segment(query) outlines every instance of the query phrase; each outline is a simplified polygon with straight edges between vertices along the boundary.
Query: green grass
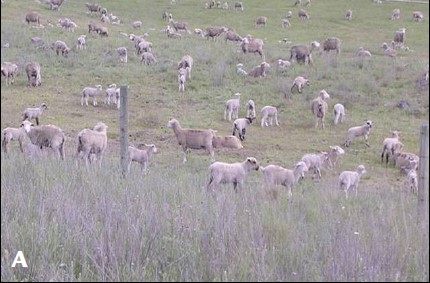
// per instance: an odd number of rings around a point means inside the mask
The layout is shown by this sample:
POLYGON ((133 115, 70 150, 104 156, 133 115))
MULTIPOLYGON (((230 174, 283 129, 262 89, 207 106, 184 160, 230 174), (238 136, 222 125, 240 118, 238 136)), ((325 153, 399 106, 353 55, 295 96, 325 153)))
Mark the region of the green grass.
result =
MULTIPOLYGON (((416 90, 415 81, 423 74, 428 61, 429 32, 428 21, 428 4, 389 2, 375 4, 370 1, 315 0, 306 10, 310 13, 310 21, 299 21, 291 1, 244 1, 245 12, 205 9, 203 1, 177 0, 177 5, 170 5, 170 1, 98 1, 125 23, 118 26, 109 25, 109 38, 88 36, 88 50, 75 50, 76 37, 87 32, 88 21, 97 19, 86 14, 85 0, 67 0, 57 13, 34 1, 4 1, 1 10, 1 44, 10 43, 10 48, 1 50, 1 60, 18 64, 20 73, 13 86, 6 86, 3 77, 1 87, 1 128, 19 126, 23 109, 45 102, 48 106, 40 123, 58 125, 66 134, 66 162, 51 157, 23 158, 16 144, 12 142, 9 155, 1 154, 1 273, 2 281, 37 281, 41 280, 78 281, 249 281, 429 281, 428 211, 425 216, 424 233, 416 222, 417 196, 403 191, 405 177, 396 169, 380 164, 381 141, 393 130, 399 130, 406 151, 419 153, 419 126, 429 119, 428 89, 416 90), (182 153, 171 130, 165 127, 170 117, 176 117, 184 127, 213 128, 221 135, 231 135, 231 123, 223 120, 223 103, 237 92, 241 93, 241 106, 250 98, 256 102, 258 112, 265 104, 278 107, 280 128, 259 128, 259 120, 248 129, 242 151, 216 150, 216 160, 231 162, 243 161, 247 156, 255 156, 263 166, 276 164, 289 168, 306 153, 325 150, 344 141, 347 129, 369 119, 374 122, 368 149, 362 139, 355 140, 334 170, 323 170, 322 182, 314 183, 309 177, 294 189, 292 199, 288 200, 285 188, 279 188, 278 201, 268 200, 262 190, 263 177, 259 171, 250 174, 242 191, 235 194, 230 186, 222 186, 214 199, 206 193, 207 173, 210 157, 201 151, 191 151, 187 165, 182 165, 182 153), (112 83, 129 85, 129 137, 131 144, 155 143, 160 152, 152 158, 149 175, 142 176, 135 163, 127 179, 120 179, 119 152, 119 111, 113 106, 103 105, 104 95, 99 96, 97 107, 79 105, 83 87, 102 84, 104 89, 112 83), (235 44, 223 40, 209 41, 194 35, 183 35, 182 41, 169 39, 161 31, 167 24, 161 18, 162 11, 171 12, 175 20, 188 22, 191 30, 217 24, 232 27, 241 35, 249 34, 264 39, 266 59, 272 67, 264 79, 243 78, 236 76, 236 64, 241 62, 247 71, 262 62, 258 55, 243 55, 235 44), (92 128, 100 120, 108 125, 108 148, 101 169, 88 170, 76 164, 74 157, 78 132, 84 128, 92 128), (283 74, 276 71, 276 59, 288 59, 290 46, 280 42, 286 37, 295 44, 308 44, 313 40, 321 41, 330 36, 340 37, 343 49, 338 57, 314 54, 314 67, 297 65, 283 74), (309 103, 323 88, 330 94, 329 107, 340 102, 347 108, 346 123, 335 126, 328 115, 325 130, 315 129, 309 103), (130 28, 133 20, 141 20, 151 42, 158 64, 154 66, 141 65, 129 40, 119 32, 138 33, 130 28), (337 189, 337 178, 342 170, 353 170, 362 163, 368 170, 361 180, 358 196, 346 199, 337 189), (399 50, 395 60, 383 56, 381 42, 391 42, 395 29, 406 27, 406 44, 411 51, 399 50), (192 80, 187 82, 185 94, 178 93, 176 64, 187 53, 194 58, 192 80), (47 45, 59 40, 65 41, 73 49, 68 58, 56 56, 52 50, 36 49, 29 41, 34 36, 41 36, 47 45), (41 63, 43 85, 38 88, 26 88, 25 63, 32 60, 41 63), (301 94, 293 93, 291 99, 283 98, 297 75, 308 77, 312 83, 301 94), (55 24, 60 16, 69 17, 79 25, 75 34, 47 25, 48 21, 55 24), (24 21, 24 13, 31 10, 40 11, 45 29, 30 28, 24 21), (25 253, 29 269, 9 268, 18 249, 25 253), (352 56, 361 45, 373 53, 371 60, 359 61, 352 56), (120 63, 114 50, 125 45, 130 52, 127 66, 120 63), (267 28, 254 28, 254 19, 261 15, 268 16, 267 28), (290 10, 294 11, 290 28, 282 28, 280 20, 290 10), (416 10, 424 11, 424 23, 413 22, 411 14, 416 10), (400 21, 389 21, 393 8, 401 8, 400 21), (403 111, 394 106, 401 100, 407 100, 412 108, 403 111), (344 16, 346 9, 353 9, 353 21, 347 22, 344 16)), ((239 116, 246 115, 243 106, 239 116)))

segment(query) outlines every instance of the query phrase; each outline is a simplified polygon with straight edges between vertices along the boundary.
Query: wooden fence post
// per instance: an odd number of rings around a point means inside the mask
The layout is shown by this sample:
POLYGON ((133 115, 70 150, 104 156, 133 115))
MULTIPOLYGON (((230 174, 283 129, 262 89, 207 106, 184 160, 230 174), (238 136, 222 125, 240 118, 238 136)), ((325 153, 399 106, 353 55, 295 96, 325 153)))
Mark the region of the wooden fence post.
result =
POLYGON ((429 146, 429 123, 425 123, 421 125, 420 136, 420 146, 418 176, 418 213, 417 217, 418 223, 425 223, 426 210, 428 214, 428 208, 427 206, 428 202, 427 197, 428 199, 428 172, 429 150, 428 146, 429 146))
POLYGON ((122 177, 125 178, 127 173, 127 165, 128 153, 127 155, 128 147, 128 95, 127 90, 128 88, 125 84, 120 87, 120 145, 121 163, 122 177))

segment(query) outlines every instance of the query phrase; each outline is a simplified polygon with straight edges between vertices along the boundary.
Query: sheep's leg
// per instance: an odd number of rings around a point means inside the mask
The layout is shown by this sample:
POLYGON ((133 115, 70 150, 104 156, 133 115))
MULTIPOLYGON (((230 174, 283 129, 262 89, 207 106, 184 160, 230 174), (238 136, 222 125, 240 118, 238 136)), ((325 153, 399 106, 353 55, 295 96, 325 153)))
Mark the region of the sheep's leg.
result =
POLYGON ((128 173, 130 173, 131 166, 132 160, 130 159, 128 163, 127 170, 128 173))
POLYGON ((275 115, 275 122, 276 126, 279 126, 279 121, 278 123, 277 115, 275 115))
POLYGON ((187 151, 186 153, 187 149, 185 148, 183 152, 183 163, 184 165, 187 161, 187 151))
POLYGON ((2 143, 2 147, 5 153, 7 153, 7 143, 6 139, 3 139, 2 143))
POLYGON ((261 127, 264 127, 264 121, 265 123, 264 119, 265 120, 264 116, 261 120, 261 127))
POLYGON ((35 118, 36 122, 37 127, 39 125, 39 121, 38 117, 35 118))
POLYGON ((271 116, 270 119, 270 126, 273 126, 273 116, 271 116))
POLYGON ((363 136, 365 137, 366 144, 369 148, 370 146, 370 145, 368 141, 368 135, 363 136))
POLYGON ((288 198, 291 198, 292 196, 292 191, 291 186, 287 186, 288 196, 288 198))
POLYGON ((214 150, 212 150, 214 149, 210 150, 211 162, 214 162, 215 160, 214 154, 214 150))
POLYGON ((93 99, 93 106, 95 107, 97 105, 97 101, 95 96, 93 99))

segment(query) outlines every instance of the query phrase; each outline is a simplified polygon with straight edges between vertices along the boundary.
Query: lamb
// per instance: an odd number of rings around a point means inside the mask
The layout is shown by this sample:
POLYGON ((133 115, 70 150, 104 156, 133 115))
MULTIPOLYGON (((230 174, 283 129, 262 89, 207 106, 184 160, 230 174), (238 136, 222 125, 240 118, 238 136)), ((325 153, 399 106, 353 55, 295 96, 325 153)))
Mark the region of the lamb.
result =
POLYGON ((254 117, 256 117, 255 108, 255 104, 253 100, 250 100, 246 103, 245 108, 247 110, 247 114, 246 117, 256 118, 254 117))
POLYGON ((107 147, 107 130, 108 126, 102 122, 98 122, 93 130, 89 129, 85 129, 81 130, 78 134, 78 143, 77 152, 76 156, 79 157, 81 155, 82 158, 85 158, 87 167, 94 161, 98 161, 100 168, 101 165, 103 154, 107 147), (95 154, 95 160, 91 159, 91 154, 95 154))
POLYGON ((264 61, 264 55, 263 48, 264 44, 263 40, 259 39, 251 39, 247 37, 244 37, 242 40, 241 44, 241 48, 244 53, 258 53, 262 58, 264 61))
POLYGON ((404 47, 405 37, 406 28, 402 28, 395 32, 393 42, 393 48, 400 48, 404 47))
POLYGON ((353 189, 355 189, 356 197, 358 192, 358 187, 361 175, 362 176, 365 172, 366 174, 366 170, 364 165, 359 165, 356 170, 357 171, 343 171, 339 176, 339 180, 338 184, 340 189, 345 191, 346 197, 347 199, 348 197, 348 190, 353 189))
POLYGON ((414 11, 412 14, 413 20, 419 22, 423 21, 424 20, 424 16, 422 12, 420 11, 414 11))
POLYGON ((184 165, 187 161, 187 149, 204 149, 208 151, 211 157, 211 161, 215 161, 214 155, 213 142, 214 130, 189 129, 183 128, 180 125, 178 120, 171 118, 168 123, 167 127, 172 129, 175 134, 178 144, 182 146, 184 156, 183 161, 184 165))
POLYGON ((261 171, 262 171, 264 175, 265 185, 266 189, 270 189, 271 186, 277 185, 281 185, 286 187, 288 191, 288 196, 291 197, 292 195, 292 187, 297 184, 300 178, 304 178, 304 174, 308 171, 308 167, 306 165, 303 161, 300 161, 295 165, 293 170, 287 169, 277 165, 269 165, 265 167, 261 167, 261 171))
POLYGON ((242 142, 245 138, 246 128, 249 124, 251 124, 254 119, 255 121, 255 117, 251 118, 252 117, 248 117, 244 118, 240 118, 236 119, 233 123, 233 130, 232 134, 234 137, 237 130, 240 139, 242 142))
POLYGON ((141 62, 145 62, 143 63, 147 65, 152 65, 157 63, 157 61, 155 57, 152 52, 143 52, 141 56, 141 62))
POLYGON ((104 15, 102 15, 100 20, 105 23, 110 24, 111 22, 110 18, 106 15, 102 14, 104 15))
POLYGON ((137 53, 138 55, 144 52, 151 52, 153 44, 150 42, 145 40, 141 40, 138 44, 136 48, 137 53))
POLYGON ((348 9, 346 12, 346 19, 349 21, 353 20, 352 19, 352 13, 353 15, 352 10, 348 9))
POLYGON ((119 108, 119 96, 120 88, 117 88, 117 85, 113 83, 114 84, 109 85, 107 89, 105 91, 105 99, 104 104, 106 104, 110 105, 110 103, 111 101, 116 104, 117 104, 117 108, 119 108))
POLYGON ((340 146, 336 145, 334 146, 329 146, 330 150, 328 153, 329 162, 328 163, 329 168, 334 168, 337 164, 337 162, 340 156, 344 154, 345 152, 340 146))
POLYGON ((87 3, 85 4, 89 11, 92 16, 93 12, 96 12, 97 13, 101 7, 102 6, 98 6, 100 5, 93 3, 95 4, 91 3, 87 3))
POLYGON ((322 128, 325 128, 324 118, 325 118, 328 109, 328 105, 326 101, 326 100, 330 98, 330 95, 325 91, 327 90, 321 90, 318 97, 311 101, 311 110, 316 119, 315 127, 317 128, 320 121, 322 125, 322 128))
POLYGON ((51 10, 55 10, 58 11, 60 6, 61 6, 64 1, 65 0, 50 0, 46 1, 46 4, 49 4, 51 9, 51 10))
POLYGON ((171 19, 170 18, 169 23, 171 23, 176 32, 180 31, 184 31, 188 33, 190 33, 188 29, 188 23, 184 22, 185 23, 174 21, 176 20, 171 19))
POLYGON ((343 122, 345 118, 345 109, 343 105, 339 103, 337 104, 335 104, 333 108, 334 118, 334 120, 333 121, 336 126, 339 123, 343 123, 343 122))
POLYGON ((194 30, 194 34, 199 35, 202 37, 205 37, 205 33, 202 29, 198 28, 195 28, 194 30))
POLYGON ((355 56, 358 57, 370 57, 372 56, 370 51, 366 50, 362 47, 358 47, 360 48, 356 51, 355 56))
POLYGON ((129 62, 128 61, 127 48, 125 47, 121 47, 117 48, 117 53, 120 59, 120 62, 125 63, 129 62))
POLYGON ((292 63, 296 62, 294 61, 300 62, 311 65, 313 64, 312 55, 311 55, 313 47, 309 47, 304 45, 295 45, 291 47, 290 52, 290 56, 289 61, 292 63))
POLYGON ((143 23, 140 21, 134 21, 132 24, 132 28, 135 29, 140 29, 142 27, 143 23))
POLYGON ((396 150, 393 156, 394 165, 400 168, 400 172, 402 173, 406 173, 406 175, 408 171, 412 169, 417 169, 419 162, 419 158, 416 154, 408 152, 403 152, 399 150, 396 150))
POLYGON ((18 72, 18 67, 16 64, 8 62, 3 62, 1 65, 1 72, 2 76, 5 76, 6 80, 6 85, 15 83, 14 82, 15 76, 17 76, 18 72))
POLYGON ((315 179, 317 176, 320 180, 322 176, 321 173, 320 168, 325 167, 331 167, 333 166, 331 161, 330 160, 330 156, 328 152, 323 151, 323 152, 307 154, 304 155, 301 160, 305 163, 309 170, 313 169, 313 174, 312 179, 315 179))
POLYGON ((189 55, 184 55, 181 60, 181 61, 178 62, 178 69, 179 69, 183 68, 187 70, 188 75, 188 79, 192 80, 191 79, 191 73, 193 65, 193 58, 189 55))
POLYGON ((9 144, 11 140, 12 141, 18 141, 21 152, 25 152, 23 150, 23 142, 26 135, 26 133, 23 127, 16 128, 10 127, 6 127, 8 128, 3 129, 2 133, 3 133, 2 147, 5 153, 7 153, 7 144, 9 144))
POLYGON ((290 22, 288 18, 283 18, 282 20, 281 18, 281 23, 282 27, 291 27, 291 26, 290 22))
POLYGON ((325 51, 330 52, 331 50, 335 50, 337 55, 338 54, 339 54, 341 50, 340 47, 341 47, 341 43, 340 39, 335 37, 330 37, 332 38, 327 38, 322 44, 324 52, 325 51))
POLYGON ((28 80, 27 87, 30 86, 37 87, 35 86, 40 86, 42 82, 41 77, 41 68, 39 64, 35 62, 29 62, 28 64, 27 62, 25 69, 27 76, 28 80))
POLYGON ((243 39, 238 33, 233 30, 228 30, 225 35, 225 41, 230 40, 228 41, 241 42, 243 39))
POLYGON ((391 16, 391 20, 396 20, 400 19, 400 9, 396 8, 397 9, 394 9, 391 16))
MULTIPOLYGON (((399 138, 399 134, 401 133, 397 131, 393 131, 392 133, 392 137, 388 138, 385 138, 383 142, 383 146, 381 156, 381 163, 382 163, 384 159, 384 154, 386 158, 386 164, 388 164, 390 154, 393 156, 395 153, 396 148, 395 147, 396 144, 401 144, 399 138)), ((400 150, 402 149, 402 145, 399 149, 400 150)))
POLYGON ((298 15, 299 19, 306 20, 308 20, 310 17, 309 13, 303 9, 301 9, 298 11, 298 15))
POLYGON ((168 25, 167 31, 166 34, 167 32, 167 37, 170 38, 177 39, 181 39, 182 37, 182 35, 181 34, 177 32, 173 32, 168 25))
POLYGON ((62 56, 67 57, 68 54, 71 49, 70 49, 64 41, 57 40, 56 42, 52 44, 52 49, 54 49, 58 57, 60 50, 62 55, 62 56))
POLYGON ((265 127, 264 126, 268 127, 268 125, 270 122, 270 126, 273 126, 273 118, 275 121, 276 126, 279 126, 279 123, 277 118, 277 114, 278 112, 276 107, 272 106, 264 106, 261 110, 261 127, 265 127))
POLYGON ((235 2, 234 7, 235 10, 239 10, 243 11, 244 10, 244 6, 243 6, 242 2, 235 2))
POLYGON ((131 162, 135 161, 141 164, 141 169, 142 173, 147 174, 148 170, 147 171, 148 164, 151 158, 154 153, 157 153, 157 149, 155 145, 153 144, 144 144, 145 148, 146 149, 141 149, 131 146, 128 147, 128 172, 130 172, 131 162))
POLYGON ((38 13, 34 11, 27 13, 25 17, 25 22, 26 20, 27 24, 30 24, 30 22, 35 22, 36 24, 36 21, 39 26, 40 24, 40 17, 39 13, 38 13))
POLYGON ((181 68, 178 70, 178 74, 179 92, 183 92, 185 91, 185 87, 187 70, 183 68, 181 68))
POLYGON ((255 26, 256 28, 262 26, 266 27, 267 19, 268 18, 264 16, 260 16, 256 19, 255 24, 255 26))
POLYGON ((367 120, 364 125, 349 128, 347 133, 347 137, 344 143, 344 147, 349 147, 353 139, 357 137, 364 136, 365 140, 367 146, 370 147, 369 143, 368 142, 368 137, 370 133, 370 129, 372 128, 373 124, 371 120, 367 120))
POLYGON ((34 119, 36 120, 36 124, 38 127, 39 123, 39 119, 43 113, 43 111, 47 109, 47 105, 44 103, 42 103, 39 107, 33 108, 26 108, 24 112, 23 113, 23 120, 27 120, 32 121, 30 120, 34 119))
POLYGON ((210 27, 206 28, 205 36, 208 40, 210 38, 214 39, 219 36, 223 33, 228 31, 228 29, 227 28, 223 26, 224 27, 210 27))
POLYGON ((300 93, 302 92, 302 88, 306 85, 306 86, 310 86, 310 81, 301 76, 299 76, 295 78, 291 87, 291 92, 293 91, 294 87, 297 87, 298 92, 300 93))
POLYGON ((397 53, 396 50, 388 46, 388 44, 384 42, 382 45, 382 47, 384 50, 384 55, 392 58, 396 57, 397 53))
POLYGON ((268 69, 270 68, 270 64, 266 63, 267 62, 263 62, 258 66, 254 67, 248 74, 249 76, 256 77, 266 77, 268 69))
POLYGON ((232 163, 216 162, 212 163, 209 167, 209 181, 207 185, 207 190, 213 192, 214 188, 222 184, 232 183, 235 191, 237 192, 237 186, 241 191, 245 178, 252 170, 259 171, 259 163, 255 157, 248 157, 244 162, 232 163))
POLYGON ((77 40, 77 44, 76 48, 79 49, 85 49, 87 48, 86 35, 82 35, 80 36, 79 36, 77 40))
POLYGON ((92 97, 93 99, 93 106, 96 106, 97 104, 97 97, 101 90, 102 90, 102 86, 100 85, 96 85, 95 88, 91 87, 85 87, 82 92, 81 104, 83 107, 84 102, 84 100, 87 107, 88 105, 88 101, 89 97, 92 97))
POLYGON ((410 169, 407 175, 407 178, 406 185, 409 190, 414 193, 418 193, 418 177, 416 169, 410 169))
POLYGON ((214 136, 213 139, 213 147, 216 148, 226 148, 239 149, 243 148, 243 146, 240 140, 235 136, 214 136))
POLYGON ((51 148, 55 151, 58 151, 60 156, 63 161, 65 157, 64 148, 65 140, 65 136, 62 130, 58 127, 54 125, 50 125, 34 126, 30 121, 24 120, 21 125, 32 143, 42 150, 44 148, 51 148))
POLYGON ((235 93, 235 96, 238 98, 229 99, 229 100, 225 102, 224 116, 224 120, 226 120, 228 114, 228 121, 231 121, 232 117, 233 119, 237 119, 239 114, 240 102, 240 93, 235 93))
POLYGON ((120 24, 121 22, 121 21, 118 16, 112 15, 114 14, 110 13, 109 17, 112 24, 120 24))
POLYGON ((243 68, 243 64, 239 63, 236 65, 237 69, 236 73, 241 76, 247 76, 248 74, 243 68))

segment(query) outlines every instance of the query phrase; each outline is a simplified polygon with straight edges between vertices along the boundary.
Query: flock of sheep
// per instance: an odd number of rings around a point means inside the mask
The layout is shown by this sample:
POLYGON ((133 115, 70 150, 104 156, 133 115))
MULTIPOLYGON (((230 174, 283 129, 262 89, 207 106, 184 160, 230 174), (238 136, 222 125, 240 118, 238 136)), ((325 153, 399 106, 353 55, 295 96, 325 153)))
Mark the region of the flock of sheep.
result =
MULTIPOLYGON (((239 117, 240 101, 240 93, 236 93, 235 97, 225 102, 224 109, 224 120, 232 121, 232 136, 216 136, 216 129, 202 129, 182 128, 178 120, 172 117, 168 122, 166 127, 171 128, 183 152, 183 163, 187 163, 187 152, 191 149, 203 149, 209 152, 212 163, 209 167, 208 191, 212 191, 220 184, 231 183, 235 189, 242 186, 248 173, 257 170, 263 172, 265 188, 269 190, 274 186, 281 185, 288 189, 288 195, 292 196, 292 189, 308 171, 312 171, 313 178, 321 179, 321 167, 335 168, 338 158, 346 152, 338 145, 330 146, 328 151, 305 154, 292 170, 273 164, 262 167, 255 157, 248 157, 245 161, 236 163, 215 162, 215 148, 223 147, 233 149, 242 149, 247 129, 257 118, 255 101, 249 99, 245 105, 246 117, 239 117)), ((47 108, 46 102, 37 107, 25 109, 23 113, 21 127, 17 128, 8 127, 3 130, 2 148, 7 153, 7 145, 12 141, 18 141, 22 152, 25 135, 38 149, 51 148, 59 153, 60 159, 65 159, 64 148, 66 139, 62 129, 53 125, 39 125, 39 119, 47 108), (34 118, 36 126, 31 123, 34 118)), ((208 39, 214 39, 225 33, 225 40, 239 42, 241 53, 257 53, 264 62, 247 72, 241 63, 237 65, 237 73, 244 76, 263 78, 267 76, 270 66, 265 60, 264 41, 249 35, 242 37, 233 30, 225 27, 209 27, 205 29, 195 29, 194 33, 208 39)), ((415 154, 402 151, 403 145, 400 141, 399 132, 394 131, 392 136, 384 140, 381 156, 381 161, 389 162, 390 157, 407 175, 407 186, 414 191, 418 190, 416 170, 420 159, 415 154)), ((84 129, 78 133, 76 156, 85 159, 87 166, 95 162, 101 166, 102 158, 107 146, 107 125, 99 121, 93 129, 84 129)), ((309 45, 295 45, 291 47, 289 60, 281 59, 277 60, 279 69, 288 69, 294 64, 300 63, 313 65, 312 52, 319 50, 327 52, 334 51, 337 57, 341 50, 341 40, 336 37, 329 37, 321 43, 313 41, 309 45)), ((325 118, 329 113, 328 100, 331 95, 324 89, 311 101, 310 110, 315 119, 315 127, 325 128, 325 118)), ((129 157, 128 170, 133 161, 140 163, 142 172, 147 173, 149 160, 157 150, 155 144, 145 144, 140 147, 130 146, 128 150, 129 157)), ((157 64, 155 57, 152 53, 153 43, 146 40, 147 34, 142 35, 126 34, 134 45, 137 54, 146 65, 157 64)), ((360 177, 366 172, 365 165, 359 165, 355 171, 344 171, 339 175, 338 186, 348 195, 348 191, 353 190, 357 193, 360 177)), ((194 60, 190 55, 186 53, 177 64, 179 93, 184 93, 186 82, 190 81, 194 60)), ((183 34, 190 34, 188 23, 175 21, 170 13, 163 13, 163 17, 169 24, 165 31, 169 38, 181 38, 183 34)), ((362 125, 350 128, 342 145, 347 148, 356 137, 363 137, 368 147, 368 139, 373 123, 369 120, 362 125)), ((277 107, 266 105, 260 109, 260 127, 279 126, 277 107)), ((394 57, 398 48, 405 48, 406 29, 402 28, 394 34, 391 48, 386 42, 382 45, 385 55, 394 57)), ((102 23, 121 24, 120 19, 97 4, 86 3, 89 14, 100 14, 102 23)), ((36 87, 42 84, 40 64, 30 61, 25 66, 29 87, 36 87)), ((89 98, 93 99, 93 106, 97 106, 97 97, 102 91, 101 84, 94 87, 86 87, 82 90, 81 105, 88 106, 89 98)), ((18 71, 18 65, 5 61, 1 66, 1 73, 6 79, 6 85, 13 84, 18 71)), ((115 103, 120 109, 120 91, 116 84, 111 84, 105 91, 105 104, 115 103)), ((107 37, 109 33, 108 29, 98 22, 90 21, 88 25, 88 32, 107 37)), ((333 124, 343 123, 345 116, 345 107, 339 103, 333 106, 333 124)), ((51 47, 58 55, 67 56, 71 50, 64 41, 56 40, 51 47)), ((302 76, 294 78, 291 88, 291 93, 295 88, 300 94, 305 86, 310 86, 310 80, 302 76)), ((61 18, 58 22, 58 26, 72 32, 79 27, 68 18, 61 18)), ((36 12, 31 12, 25 15, 25 22, 40 24, 40 15, 36 12)), ((127 64, 127 47, 120 47, 115 50, 121 63, 127 64)), ((211 1, 205 4, 207 9, 218 8, 228 9, 228 3, 211 1)), ((86 35, 82 35, 77 38, 76 45, 77 49, 86 49, 86 35)), ((59 10, 64 0, 48 0, 51 10, 59 10)), ((260 15, 255 21, 255 27, 266 27, 268 18, 260 15)), ((372 56, 370 52, 361 46, 356 53, 357 57, 372 56)), ((291 27, 289 20, 293 13, 289 12, 281 22, 284 27, 291 27)), ((300 19, 307 20, 310 16, 303 8, 297 13, 300 19)), ((400 19, 400 10, 395 8, 390 19, 395 20, 400 19)), ((424 18, 421 12, 415 11, 413 15, 413 20, 420 21, 424 18)), ((245 11, 242 2, 235 2, 234 10, 245 11)), ((132 26, 135 30, 142 27, 142 21, 135 21, 132 26)), ((346 10, 346 20, 352 21, 352 10, 346 10)), ((311 2, 296 1, 295 5, 309 6, 311 2)))

